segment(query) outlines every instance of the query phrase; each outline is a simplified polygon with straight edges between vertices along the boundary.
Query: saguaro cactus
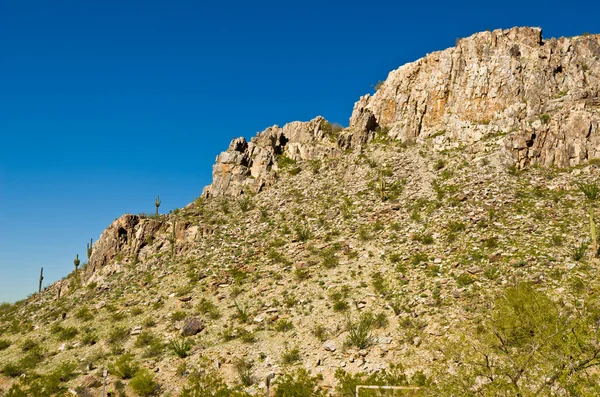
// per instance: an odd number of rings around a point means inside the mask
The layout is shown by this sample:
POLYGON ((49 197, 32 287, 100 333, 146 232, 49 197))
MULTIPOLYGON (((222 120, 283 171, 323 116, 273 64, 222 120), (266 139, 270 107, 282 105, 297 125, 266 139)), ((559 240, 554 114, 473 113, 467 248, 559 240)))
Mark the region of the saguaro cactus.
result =
POLYGON ((75 273, 77 273, 78 268, 80 264, 80 260, 78 258, 78 254, 76 254, 76 259, 75 257, 73 264, 74 262, 75 269, 75 273))
POLYGON ((600 198, 600 189, 597 184, 593 183, 586 184, 582 183, 578 183, 577 186, 579 189, 585 196, 588 203, 588 210, 590 227, 591 241, 592 239, 593 254, 596 258, 598 255, 598 246, 597 239, 596 226, 594 212, 594 202, 600 198))
POLYGON ((156 216, 160 215, 159 214, 159 207, 161 204, 161 202, 158 195, 155 201, 156 211, 156 216))
POLYGON ((380 172, 379 189, 380 193, 380 197, 381 201, 385 201, 386 197, 385 198, 386 184, 383 174, 383 172, 380 172))
POLYGON ((92 252, 93 246, 93 240, 91 237, 89 244, 88 242, 86 250, 87 254, 88 262, 89 262, 92 252))
POLYGON ((43 277, 43 268, 42 266, 40 274, 39 281, 38 293, 41 293, 43 277))

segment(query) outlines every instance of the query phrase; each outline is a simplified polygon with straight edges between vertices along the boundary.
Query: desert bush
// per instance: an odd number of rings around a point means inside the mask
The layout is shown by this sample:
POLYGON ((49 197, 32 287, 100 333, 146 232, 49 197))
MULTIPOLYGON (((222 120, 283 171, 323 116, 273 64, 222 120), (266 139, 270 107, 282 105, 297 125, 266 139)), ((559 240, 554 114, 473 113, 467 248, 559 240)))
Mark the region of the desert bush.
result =
POLYGON ((168 347, 174 354, 181 358, 184 358, 188 356, 192 346, 191 342, 185 339, 181 338, 182 339, 174 339, 169 342, 168 347))
POLYGON ((281 379, 277 383, 277 388, 275 392, 275 397, 324 397, 327 395, 325 391, 319 388, 318 384, 322 377, 312 377, 306 369, 301 368, 291 374, 284 374, 281 379))
POLYGON ((138 372, 140 368, 138 364, 134 361, 134 357, 130 354, 123 354, 116 360, 110 368, 110 372, 118 377, 122 379, 130 379, 134 377, 138 372))
POLYGON ((371 344, 371 331, 373 324, 373 317, 368 313, 361 313, 356 321, 352 319, 350 315, 347 316, 346 321, 346 329, 348 333, 347 345, 363 349, 371 344))
POLYGON ((153 396, 159 393, 160 387, 151 373, 144 369, 137 372, 137 374, 133 377, 129 383, 130 388, 139 396, 153 396))
POLYGON ((276 323, 275 327, 274 327, 276 331, 281 332, 286 332, 293 329, 294 327, 293 323, 290 320, 282 319, 276 323))
POLYGON ((206 315, 212 319, 217 319, 221 316, 218 308, 213 302, 209 300, 204 297, 203 296, 196 306, 196 310, 201 313, 206 315))
MULTIPOLYGON (((345 372, 342 368, 338 368, 335 373, 338 384, 335 389, 336 395, 342 397, 355 397, 356 385, 364 385, 383 386, 387 385, 402 386, 408 386, 409 382, 402 366, 392 364, 389 368, 369 374, 362 372, 352 374, 345 372)), ((381 391, 377 390, 361 390, 360 397, 381 396, 381 391)), ((416 384, 416 376, 413 375, 412 383, 416 384)), ((419 383, 427 382, 422 380, 419 374, 419 383)))
POLYGON ((12 342, 6 339, 0 339, 0 351, 6 350, 7 348, 11 346, 12 342))
POLYGON ((93 319, 93 316, 87 306, 83 306, 75 313, 75 317, 80 320, 85 321, 89 321, 93 319))
POLYGON ((298 348, 292 348, 290 349, 286 349, 282 354, 282 355, 281 359, 283 364, 286 365, 292 364, 301 360, 301 356, 298 348))
POLYGON ((493 303, 493 309, 484 315, 479 325, 457 345, 447 350, 457 364, 458 372, 438 382, 443 389, 443 395, 513 395, 517 396, 544 395, 597 395, 600 376, 597 369, 600 365, 600 350, 598 325, 597 320, 600 316, 600 310, 596 302, 584 302, 574 311, 572 305, 556 302, 543 292, 536 290, 533 286, 524 283, 510 287, 499 293, 493 303), (485 377, 486 382, 478 382, 485 377))
POLYGON ((241 382, 245 386, 251 386, 255 381, 253 367, 253 362, 243 359, 239 359, 234 362, 234 366, 241 382))
POLYGON ((112 328, 109 332, 107 340, 109 344, 114 345, 120 344, 129 338, 130 334, 129 330, 126 328, 121 326, 117 326, 117 327, 112 328))
POLYGON ((232 388, 228 387, 218 373, 210 371, 203 371, 199 372, 196 372, 190 375, 186 386, 184 386, 179 397, 249 397, 251 396, 240 388, 242 387, 236 387, 232 388))

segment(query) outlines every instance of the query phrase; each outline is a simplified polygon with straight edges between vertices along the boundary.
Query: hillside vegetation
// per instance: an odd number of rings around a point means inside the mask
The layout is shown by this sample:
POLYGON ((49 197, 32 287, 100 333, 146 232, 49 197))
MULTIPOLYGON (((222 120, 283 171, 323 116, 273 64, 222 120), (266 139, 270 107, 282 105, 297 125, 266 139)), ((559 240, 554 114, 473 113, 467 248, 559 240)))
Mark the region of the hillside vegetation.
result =
MULTIPOLYGON (((0 306, 0 393, 5 396, 102 395, 103 370, 108 369, 107 388, 115 396, 326 396, 355 396, 356 385, 404 386, 398 390, 361 390, 360 396, 597 396, 600 392, 600 314, 597 246, 594 217, 598 198, 599 160, 586 157, 572 167, 544 167, 507 159, 506 145, 515 131, 493 130, 477 138, 439 146, 449 131, 404 140, 383 124, 360 130, 358 125, 336 132, 320 117, 307 124, 319 139, 314 154, 290 139, 282 151, 259 163, 260 139, 249 146, 238 140, 217 160, 219 181, 190 205, 167 214, 124 215, 109 226, 94 245, 89 261, 64 279, 25 300, 0 306), (271 164, 258 173, 230 183, 231 170, 251 166, 246 154, 258 165, 271 164)), ((286 127, 268 133, 286 135, 286 127)))

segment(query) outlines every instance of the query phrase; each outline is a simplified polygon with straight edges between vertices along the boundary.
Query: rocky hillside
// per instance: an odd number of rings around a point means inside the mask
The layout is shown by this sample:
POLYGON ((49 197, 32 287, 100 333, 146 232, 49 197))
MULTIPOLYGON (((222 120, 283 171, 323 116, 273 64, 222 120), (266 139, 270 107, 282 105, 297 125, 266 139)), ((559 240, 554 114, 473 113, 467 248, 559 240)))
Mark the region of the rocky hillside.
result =
POLYGON ((597 261, 589 220, 597 199, 600 71, 600 35, 544 40, 535 27, 483 32, 458 41, 456 47, 434 53, 392 72, 373 95, 363 96, 355 105, 348 129, 341 129, 322 118, 270 127, 248 141, 239 137, 216 159, 211 183, 192 204, 166 215, 122 215, 101 234, 83 268, 24 301, 0 307, 0 392, 7 396, 102 395, 103 369, 108 368, 107 387, 116 395, 210 396, 215 395, 354 396, 356 384, 384 384, 408 387, 394 395, 597 395, 600 354, 597 261))

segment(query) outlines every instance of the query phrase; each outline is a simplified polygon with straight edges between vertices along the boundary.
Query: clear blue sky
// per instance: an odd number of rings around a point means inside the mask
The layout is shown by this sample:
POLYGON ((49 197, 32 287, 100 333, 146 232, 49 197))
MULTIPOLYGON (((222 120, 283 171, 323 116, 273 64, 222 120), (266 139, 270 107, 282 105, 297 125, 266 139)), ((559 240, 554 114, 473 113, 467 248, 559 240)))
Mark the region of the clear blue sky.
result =
POLYGON ((35 291, 40 267, 45 267, 45 285, 70 273, 75 254, 85 257, 85 245, 91 236, 96 241, 104 228, 123 213, 152 212, 156 195, 160 194, 164 213, 193 201, 211 179, 211 166, 217 153, 226 149, 231 138, 241 136, 250 137, 267 126, 320 116, 347 125, 354 102, 390 71, 429 52, 453 46, 456 39, 478 31, 516 26, 542 26, 546 38, 600 32, 599 7, 595 1, 545 2, 506 1, 493 3, 434 1, 425 2, 375 1, 194 1, 66 0, 56 1, 0 0, 0 302, 20 299, 35 291))

